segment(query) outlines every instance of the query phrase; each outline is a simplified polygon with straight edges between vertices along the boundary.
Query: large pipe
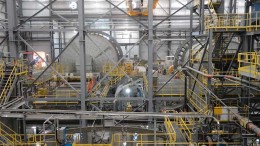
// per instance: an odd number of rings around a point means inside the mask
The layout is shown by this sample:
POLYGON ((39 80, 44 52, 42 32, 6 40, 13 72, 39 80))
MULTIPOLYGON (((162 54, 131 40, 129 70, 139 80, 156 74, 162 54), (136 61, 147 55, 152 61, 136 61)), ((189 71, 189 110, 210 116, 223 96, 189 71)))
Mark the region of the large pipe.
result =
MULTIPOLYGON (((219 75, 207 74, 203 72, 200 71, 188 66, 184 67, 195 72, 202 75, 203 76, 210 78, 220 78, 231 79, 242 82, 248 84, 253 84, 251 83, 246 80, 236 77, 229 75, 219 75)), ((256 89, 254 90, 260 91, 260 90, 256 89)))
MULTIPOLYGON (((249 130, 251 130, 256 133, 257 137, 260 137, 260 128, 253 124, 252 121, 247 118, 240 115, 236 113, 232 112, 232 110, 214 94, 213 94, 217 99, 219 101, 226 107, 227 107, 228 110, 234 115, 233 119, 237 119, 238 120, 240 125, 249 130)), ((204 76, 212 78, 213 77, 222 77, 227 75, 212 75, 206 74, 202 72, 187 66, 185 67, 196 72, 204 76)), ((188 73, 192 76, 193 75, 188 72, 186 73, 188 73)), ((204 89, 207 89, 205 86, 204 89)), ((194 79, 196 78, 194 77, 193 77, 194 79)), ((212 92, 209 90, 208 90, 208 91, 212 92)))
POLYGON ((260 137, 260 128, 252 123, 252 121, 246 117, 239 115, 237 115, 233 118, 236 119, 239 121, 240 125, 249 130, 253 131, 257 136, 258 137, 260 137))

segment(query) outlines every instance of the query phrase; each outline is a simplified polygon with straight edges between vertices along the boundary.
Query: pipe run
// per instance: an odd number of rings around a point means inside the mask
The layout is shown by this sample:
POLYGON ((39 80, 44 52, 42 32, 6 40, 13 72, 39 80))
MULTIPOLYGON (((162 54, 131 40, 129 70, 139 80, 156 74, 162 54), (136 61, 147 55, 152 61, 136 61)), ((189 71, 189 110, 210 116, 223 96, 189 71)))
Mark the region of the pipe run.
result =
POLYGON ((234 76, 228 75, 219 75, 207 74, 203 72, 200 71, 188 66, 185 66, 185 68, 186 68, 202 75, 209 78, 221 78, 232 79, 243 82, 249 84, 251 83, 249 82, 248 81, 234 76))
MULTIPOLYGON (((240 125, 249 130, 254 131, 252 132, 256 133, 257 137, 260 137, 260 128, 252 123, 252 121, 247 118, 235 113, 231 113, 235 116, 233 118, 238 120, 240 125)), ((186 66, 187 69, 191 70, 200 74, 206 77, 212 78, 215 77, 219 77, 232 78, 232 79, 236 78, 236 77, 224 75, 212 75, 204 73, 193 68, 186 66)), ((223 103, 219 98, 218 100, 226 107, 228 107, 227 105, 223 103)), ((229 108, 227 109, 231 110, 229 108)))
POLYGON ((258 126, 254 125, 252 121, 246 117, 239 115, 235 115, 237 116, 233 118, 236 119, 239 121, 240 125, 247 129, 248 130, 254 131, 253 132, 257 135, 255 136, 260 137, 260 128, 258 126))

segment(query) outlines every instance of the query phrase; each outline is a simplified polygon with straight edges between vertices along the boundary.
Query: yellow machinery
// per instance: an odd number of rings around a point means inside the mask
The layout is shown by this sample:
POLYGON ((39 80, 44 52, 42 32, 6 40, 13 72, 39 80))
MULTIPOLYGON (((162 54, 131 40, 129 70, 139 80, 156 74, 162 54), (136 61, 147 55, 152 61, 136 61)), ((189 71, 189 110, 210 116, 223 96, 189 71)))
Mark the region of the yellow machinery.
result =
MULTIPOLYGON (((131 16, 148 16, 148 7, 146 7, 146 9, 142 11, 141 9, 141 11, 135 10, 133 9, 132 4, 132 0, 127 0, 128 9, 127 13, 131 16)), ((159 0, 154 0, 153 4, 153 8, 154 10, 157 6, 159 0)))

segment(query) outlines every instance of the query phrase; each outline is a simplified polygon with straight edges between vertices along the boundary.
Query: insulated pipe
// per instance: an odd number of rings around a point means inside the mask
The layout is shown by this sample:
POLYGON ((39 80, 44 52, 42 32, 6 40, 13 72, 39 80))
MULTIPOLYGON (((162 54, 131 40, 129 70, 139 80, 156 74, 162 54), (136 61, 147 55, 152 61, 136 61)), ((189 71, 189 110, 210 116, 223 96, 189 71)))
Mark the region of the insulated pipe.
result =
MULTIPOLYGON (((188 66, 186 66, 186 68, 202 75, 209 78, 219 78, 232 79, 243 82, 248 84, 252 84, 251 83, 243 79, 239 78, 229 75, 219 75, 207 74, 203 72, 200 71, 188 66)), ((256 89, 254 89, 258 91, 260 90, 256 89)))
MULTIPOLYGON (((235 115, 234 119, 235 118, 239 121, 240 125, 247 129, 251 130, 256 133, 257 136, 260 137, 260 128, 253 124, 252 121, 247 118, 242 116, 238 114, 233 114, 235 115)), ((218 77, 218 78, 221 77, 236 79, 238 78, 232 76, 226 75, 212 75, 204 73, 193 68, 186 66, 186 68, 187 68, 204 76, 209 78, 218 77)))
POLYGON ((260 137, 260 128, 252 123, 253 122, 246 117, 240 115, 236 115, 236 117, 233 117, 239 121, 240 125, 249 130, 253 131, 257 136, 258 137, 260 137))

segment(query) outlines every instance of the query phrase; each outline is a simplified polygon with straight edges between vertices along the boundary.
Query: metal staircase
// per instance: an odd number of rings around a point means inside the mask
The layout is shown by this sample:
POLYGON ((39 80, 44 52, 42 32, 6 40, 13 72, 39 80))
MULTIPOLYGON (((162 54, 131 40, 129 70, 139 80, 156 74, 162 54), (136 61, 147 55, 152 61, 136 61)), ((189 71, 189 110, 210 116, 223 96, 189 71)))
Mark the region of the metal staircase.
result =
POLYGON ((219 59, 223 58, 232 40, 234 36, 234 32, 233 34, 229 34, 225 36, 221 35, 218 35, 218 38, 215 39, 217 39, 216 43, 217 42, 215 45, 214 52, 212 53, 216 56, 212 56, 215 58, 219 58, 219 59), (221 44, 217 46, 216 45, 216 44, 221 44))
POLYGON ((1 92, 0 97, 0 105, 3 105, 9 101, 11 95, 13 90, 15 87, 16 81, 17 83, 18 77, 16 75, 16 65, 9 65, 5 67, 5 69, 2 82, 1 85, 2 85, 0 89, 1 92))
POLYGON ((102 97, 106 97, 109 91, 109 89, 119 81, 121 80, 122 76, 118 76, 108 82, 108 84, 106 84, 102 91, 101 95, 102 97))
POLYGON ((0 144, 2 143, 4 145, 22 145, 22 139, 20 135, 15 132, 10 128, 4 124, 5 123, 0 122, 0 144))

